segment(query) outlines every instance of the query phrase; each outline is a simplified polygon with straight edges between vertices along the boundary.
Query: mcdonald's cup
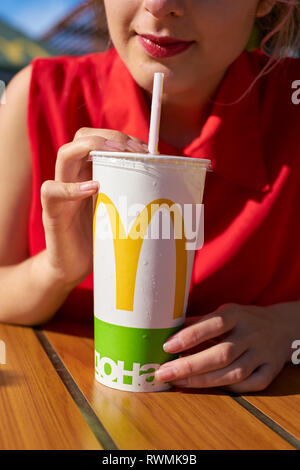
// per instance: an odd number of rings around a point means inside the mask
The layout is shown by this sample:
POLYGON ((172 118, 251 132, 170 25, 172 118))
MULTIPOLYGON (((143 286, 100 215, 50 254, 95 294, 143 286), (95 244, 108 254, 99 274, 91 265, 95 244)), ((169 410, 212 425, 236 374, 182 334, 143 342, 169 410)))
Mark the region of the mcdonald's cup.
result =
POLYGON ((137 392, 150 392, 166 390, 171 385, 154 380, 154 374, 161 364, 177 357, 164 352, 163 345, 166 340, 183 326, 188 298, 195 251, 201 248, 203 241, 203 212, 202 199, 206 174, 210 161, 205 159, 126 153, 92 151, 91 156, 93 163, 93 179, 99 181, 100 187, 94 206, 93 236, 94 264, 94 321, 95 343, 95 376, 97 381, 109 387, 121 390, 137 392))

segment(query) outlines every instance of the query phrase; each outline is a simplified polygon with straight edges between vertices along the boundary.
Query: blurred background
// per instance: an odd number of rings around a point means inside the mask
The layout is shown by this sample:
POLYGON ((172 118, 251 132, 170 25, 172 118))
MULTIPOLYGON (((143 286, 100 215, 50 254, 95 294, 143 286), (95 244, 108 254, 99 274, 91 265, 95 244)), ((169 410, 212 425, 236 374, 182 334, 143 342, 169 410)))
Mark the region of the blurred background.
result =
POLYGON ((109 43, 106 22, 102 0, 11 0, 5 1, 1 0, 0 5, 0 80, 7 83, 17 71, 24 67, 36 56, 43 57, 59 55, 80 55, 92 52, 107 50, 109 43))

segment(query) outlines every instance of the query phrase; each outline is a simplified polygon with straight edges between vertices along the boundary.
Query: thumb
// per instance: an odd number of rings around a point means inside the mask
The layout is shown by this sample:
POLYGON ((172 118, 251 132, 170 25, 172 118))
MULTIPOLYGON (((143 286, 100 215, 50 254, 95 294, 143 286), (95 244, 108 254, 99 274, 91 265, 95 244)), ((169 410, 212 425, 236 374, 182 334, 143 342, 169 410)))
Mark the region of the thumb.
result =
POLYGON ((41 187, 41 201, 43 209, 50 217, 54 217, 60 213, 61 209, 61 204, 72 201, 78 201, 89 197, 97 193, 99 188, 99 183, 96 181, 92 181, 69 183, 51 180, 46 180, 41 187))

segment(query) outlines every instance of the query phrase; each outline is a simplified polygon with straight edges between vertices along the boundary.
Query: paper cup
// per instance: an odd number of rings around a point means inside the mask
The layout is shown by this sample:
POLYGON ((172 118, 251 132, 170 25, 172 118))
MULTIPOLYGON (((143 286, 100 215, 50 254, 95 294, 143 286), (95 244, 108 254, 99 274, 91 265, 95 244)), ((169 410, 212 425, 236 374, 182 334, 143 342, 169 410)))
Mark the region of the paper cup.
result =
POLYGON ((182 327, 184 322, 192 270, 196 245, 195 236, 192 241, 190 235, 196 227, 192 215, 197 214, 197 235, 201 232, 198 208, 202 209, 202 199, 206 173, 211 161, 202 159, 126 153, 94 151, 90 153, 93 163, 93 179, 100 182, 99 193, 95 202, 93 230, 94 242, 94 287, 95 375, 97 381, 115 389, 138 392, 149 392, 167 390, 171 385, 154 380, 154 372, 163 363, 177 357, 164 352, 163 345, 168 338, 182 327))

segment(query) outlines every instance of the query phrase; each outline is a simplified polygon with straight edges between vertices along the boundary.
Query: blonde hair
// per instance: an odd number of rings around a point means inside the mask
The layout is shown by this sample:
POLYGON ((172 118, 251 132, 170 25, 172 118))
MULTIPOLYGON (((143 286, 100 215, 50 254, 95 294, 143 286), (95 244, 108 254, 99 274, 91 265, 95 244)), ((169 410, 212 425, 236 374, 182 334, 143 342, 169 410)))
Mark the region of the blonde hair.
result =
POLYGON ((300 46, 300 0, 277 0, 270 13, 264 17, 256 19, 256 23, 261 33, 261 41, 260 48, 264 53, 277 62, 280 59, 290 55, 295 55, 299 54, 300 46))
POLYGON ((256 19, 256 25, 260 30, 261 41, 260 42, 260 48, 263 53, 269 57, 268 61, 244 93, 236 101, 227 104, 235 104, 240 102, 252 89, 259 79, 269 73, 280 61, 288 56, 299 57, 300 47, 300 0, 276 0, 276 1, 270 13, 264 17, 256 19))

